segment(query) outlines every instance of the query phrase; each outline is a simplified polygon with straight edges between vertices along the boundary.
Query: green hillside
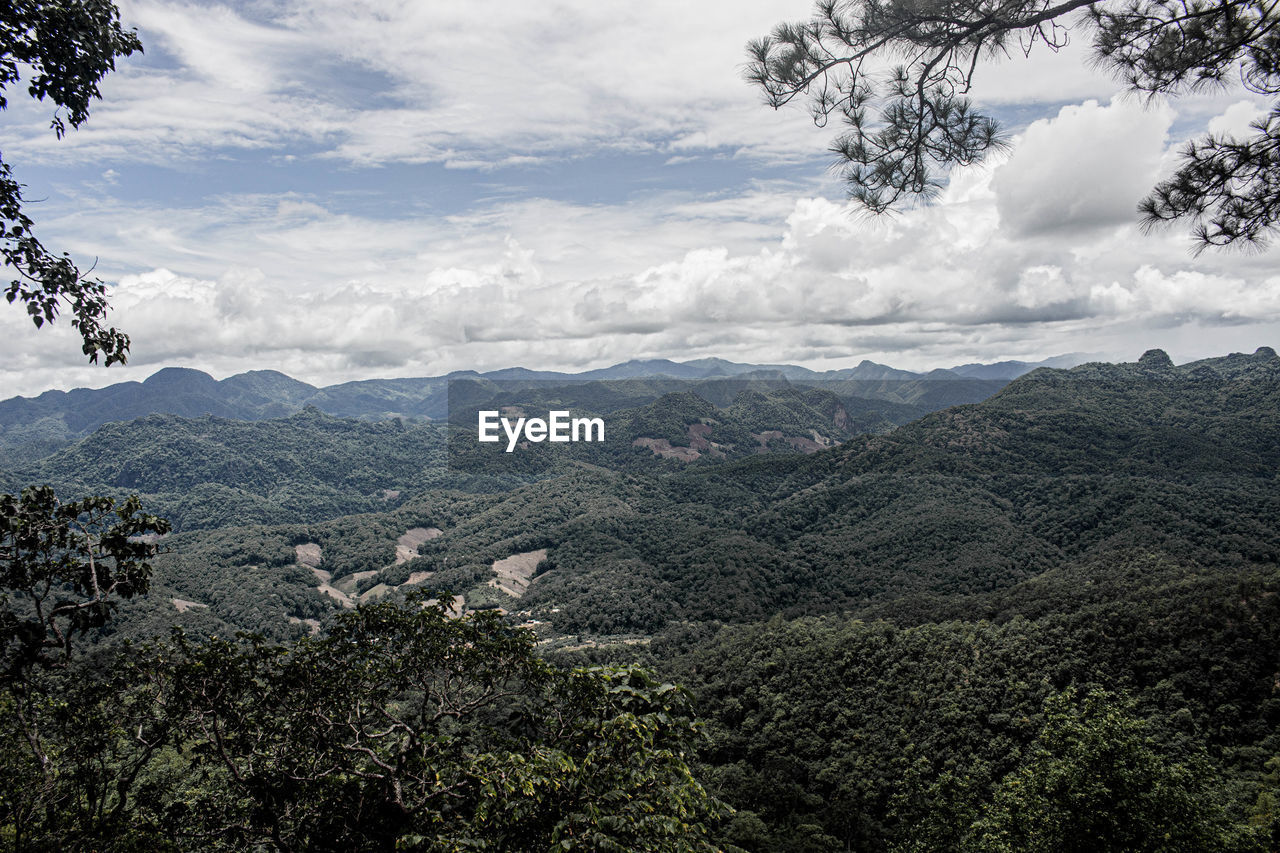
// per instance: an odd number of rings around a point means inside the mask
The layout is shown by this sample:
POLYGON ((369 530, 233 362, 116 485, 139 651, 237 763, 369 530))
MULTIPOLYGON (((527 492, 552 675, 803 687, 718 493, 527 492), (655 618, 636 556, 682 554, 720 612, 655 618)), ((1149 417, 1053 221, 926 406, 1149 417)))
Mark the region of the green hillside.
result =
POLYGON ((709 824, 714 846, 725 851, 1273 850, 1280 839, 1280 657, 1280 357, 1265 349, 1176 367, 1158 350, 1135 363, 1034 371, 980 403, 946 409, 878 434, 851 434, 830 449, 797 448, 784 440, 811 429, 828 438, 860 423, 844 398, 813 388, 742 389, 713 401, 682 390, 609 413, 617 429, 607 442, 557 454, 535 445, 504 458, 477 451, 474 437, 455 427, 448 454, 439 428, 339 421, 312 411, 266 425, 151 417, 50 458, 50 472, 92 471, 107 485, 244 494, 272 502, 300 481, 352 497, 402 484, 412 491, 372 512, 245 528, 205 506, 192 508, 223 527, 167 536, 148 595, 127 602, 95 640, 99 655, 181 623, 192 637, 227 637, 248 629, 273 642, 318 642, 378 601, 390 608, 416 592, 533 630, 543 657, 557 667, 639 663, 690 689, 706 735, 687 754, 692 775, 733 811, 709 824), (696 459, 663 458, 639 438, 700 452, 696 459), (139 439, 137 456, 111 451, 124 435, 139 439), (441 456, 452 465, 441 480, 422 472, 441 456))
MULTIPOLYGON (((152 487, 160 497, 194 485, 196 502, 249 494, 292 522, 327 518, 321 496, 338 495, 362 509, 387 508, 379 489, 414 489, 403 510, 431 515, 446 534, 420 545, 417 569, 401 564, 364 583, 398 586, 414 571, 469 566, 456 583, 484 586, 488 564, 517 552, 548 548, 547 571, 517 602, 493 599, 504 607, 528 612, 562 634, 652 632, 672 621, 749 621, 773 615, 873 612, 895 600, 948 602, 1003 590, 1048 571, 1092 560, 1154 554, 1223 570, 1270 564, 1280 552, 1280 496, 1274 476, 1280 459, 1278 358, 1264 352, 1175 369, 1152 355, 1137 364, 1036 372, 1014 382, 989 401, 934 413, 885 435, 862 436, 825 451, 712 456, 692 464, 660 458, 630 437, 649 436, 689 446, 689 424, 708 424, 707 438, 728 450, 765 425, 797 432, 822 418, 829 425, 835 400, 815 390, 743 397, 723 411, 694 395, 670 395, 647 407, 615 413, 628 428, 601 446, 577 445, 569 459, 546 453, 480 454, 472 438, 452 437, 473 455, 451 454, 447 476, 427 471, 442 449, 432 428, 363 424, 306 414, 265 426, 224 424, 219 446, 196 443, 176 421, 143 420, 158 430, 144 455, 154 467, 119 459, 94 463, 89 441, 51 463, 50 471, 98 470, 103 484, 152 487), (280 499, 308 490, 314 515, 307 517, 280 499), (256 453, 237 456, 235 431, 255 435, 256 453)), ((212 523, 234 522, 224 510, 212 523)))
MULTIPOLYGON (((665 455, 635 444, 637 439, 670 437, 669 445, 688 449, 695 442, 714 462, 766 452, 798 453, 843 441, 861 432, 891 430, 894 418, 917 417, 924 410, 863 400, 843 401, 828 392, 781 384, 763 393, 754 384, 738 383, 723 410, 690 391, 671 392, 633 408, 616 409, 617 404, 651 399, 661 387, 688 387, 677 379, 582 383, 564 388, 528 387, 515 397, 531 407, 575 406, 574 412, 607 415, 610 424, 605 444, 525 448, 512 455, 475 442, 474 421, 461 416, 450 445, 446 445, 447 426, 396 419, 373 421, 337 418, 310 407, 286 418, 257 420, 159 415, 101 426, 88 437, 35 462, 19 463, 0 476, 11 490, 32 482, 50 482, 66 493, 138 493, 180 531, 250 524, 308 522, 392 508, 430 488, 447 488, 484 493, 562 474, 581 462, 617 470, 656 471, 663 467, 665 455)), ((493 383, 462 383, 473 387, 474 408, 496 406, 493 383)), ((723 395, 730 389, 707 386, 723 395)))
POLYGON ((150 508, 169 518, 180 531, 242 524, 302 522, 398 506, 399 495, 438 482, 444 462, 443 430, 431 425, 405 424, 400 421, 366 422, 338 419, 309 408, 288 418, 253 422, 210 417, 192 419, 169 415, 154 415, 131 422, 107 424, 82 441, 8 474, 11 483, 49 482, 70 493, 143 494, 150 508))
POLYGON ((411 421, 446 420, 452 406, 462 408, 500 392, 519 392, 532 402, 554 399, 599 413, 642 406, 672 391, 692 391, 724 407, 749 384, 776 386, 788 383, 825 388, 838 396, 876 401, 892 423, 901 423, 942 407, 985 399, 1014 377, 1034 367, 1027 364, 972 365, 922 375, 865 362, 855 368, 820 373, 788 365, 760 367, 711 359, 682 365, 669 361, 631 362, 577 374, 511 368, 482 374, 466 371, 436 377, 364 380, 317 388, 272 370, 253 371, 218 380, 198 370, 165 367, 144 381, 118 383, 104 388, 46 392, 34 398, 15 397, 0 401, 0 446, 11 460, 33 461, 86 437, 102 425, 162 414, 255 421, 284 418, 311 406, 336 417, 372 420, 402 419, 411 421))

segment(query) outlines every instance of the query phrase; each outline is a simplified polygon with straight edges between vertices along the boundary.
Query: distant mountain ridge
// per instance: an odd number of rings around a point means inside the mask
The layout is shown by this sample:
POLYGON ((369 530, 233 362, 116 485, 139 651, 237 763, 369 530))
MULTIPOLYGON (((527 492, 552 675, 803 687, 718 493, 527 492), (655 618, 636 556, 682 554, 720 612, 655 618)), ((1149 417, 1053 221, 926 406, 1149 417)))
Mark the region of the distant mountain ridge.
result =
MULTIPOLYGON (((439 457, 439 445, 425 441, 438 425, 340 422, 314 411, 278 424, 182 423, 163 417, 113 427, 44 463, 51 475, 92 475, 108 485, 168 489, 147 498, 191 528, 289 522, 276 536, 295 536, 301 520, 324 549, 334 579, 368 570, 363 589, 400 586, 416 571, 431 571, 470 602, 499 602, 488 583, 493 560, 548 548, 548 570, 520 598, 519 606, 563 635, 647 633, 674 622, 733 622, 833 612, 911 622, 920 612, 956 620, 994 615, 975 608, 981 595, 1035 595, 1035 577, 1056 571, 1075 589, 1079 577, 1151 558, 1199 572, 1244 573, 1274 565, 1280 550, 1280 493, 1274 473, 1280 465, 1280 356, 1266 348, 1175 366, 1164 352, 1152 349, 1135 362, 1032 371, 981 402, 929 413, 889 432, 857 435, 813 454, 762 453, 705 465, 669 465, 653 458, 654 445, 629 449, 643 465, 568 464, 496 489, 475 490, 411 475, 439 457), (418 563, 365 562, 366 544, 335 556, 337 541, 375 529, 389 552, 397 536, 414 526, 439 528, 444 534, 418 550, 418 563), (372 514, 321 522, 342 501, 372 514), (281 475, 291 464, 314 471, 304 484, 281 475), (378 452, 395 456, 390 467, 363 461, 378 452), (337 444, 348 438, 361 457, 348 457, 337 444), (311 429, 324 429, 325 442, 312 446, 311 429), (373 490, 404 489, 395 499, 373 490)), ((756 432, 782 397, 748 396, 721 413, 692 393, 676 392, 628 413, 619 437, 629 446, 633 435, 664 437, 674 449, 693 419, 721 421, 695 436, 709 444, 735 440, 731 428, 756 432)), ((810 422, 829 417, 818 390, 795 391, 813 411, 789 405, 779 414, 810 422)), ((192 579, 192 563, 164 576, 179 598, 208 601, 192 579)), ((261 559, 208 569, 241 578, 261 559)), ((479 473, 462 464, 454 456, 453 476, 479 473)), ((313 577, 301 576, 301 591, 315 590, 313 577)), ((219 618, 241 618, 223 606, 219 618)))
MULTIPOLYGON (((323 387, 312 386, 274 370, 251 371, 219 380, 196 369, 171 367, 161 369, 143 382, 128 381, 103 388, 45 392, 35 397, 14 397, 0 402, 0 447, 22 458, 36 459, 87 435, 102 424, 161 414, 195 417, 209 415, 239 420, 262 420, 286 417, 311 405, 333 416, 372 419, 395 417, 442 419, 448 414, 447 385, 450 380, 467 378, 497 382, 584 382, 659 377, 688 380, 719 378, 769 378, 803 382, 907 382, 923 380, 1006 382, 1042 366, 1071 366, 1084 360, 1080 355, 1064 355, 1034 363, 1011 361, 990 365, 969 364, 922 373, 901 370, 865 360, 855 367, 821 372, 793 365, 754 365, 707 357, 683 363, 666 360, 635 360, 577 374, 515 367, 486 372, 460 371, 437 377, 360 380, 323 387)), ((971 402, 990 394, 996 387, 956 388, 959 398, 940 402, 971 402)), ((873 388, 858 396, 893 397, 873 388)))

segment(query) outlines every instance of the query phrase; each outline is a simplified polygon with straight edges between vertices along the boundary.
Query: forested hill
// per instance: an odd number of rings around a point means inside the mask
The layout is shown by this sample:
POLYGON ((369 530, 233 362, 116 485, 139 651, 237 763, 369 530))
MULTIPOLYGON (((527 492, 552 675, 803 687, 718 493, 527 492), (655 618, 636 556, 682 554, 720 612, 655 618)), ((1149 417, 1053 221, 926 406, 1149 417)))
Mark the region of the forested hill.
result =
MULTIPOLYGON (((1217 568, 1271 563, 1280 555, 1280 451, 1279 360, 1267 350, 1173 369, 1161 352, 1135 364, 1038 373, 1022 378, 986 403, 940 411, 883 436, 864 437, 800 460, 774 457, 674 475, 662 484, 660 496, 627 499, 605 519, 543 531, 559 571, 534 587, 536 599, 560 608, 552 618, 566 630, 650 627, 670 619, 753 619, 778 611, 794 614, 857 609, 907 596, 951 596, 1000 590, 1055 567, 1108 555, 1155 552, 1217 568), (632 591, 630 603, 618 603, 610 592, 617 583, 632 591), (636 600, 652 601, 652 611, 634 604, 636 600)), ((510 500, 536 505, 544 502, 532 491, 510 500)))
MULTIPOLYGON (((612 467, 568 459, 490 491, 433 486, 380 511, 316 521, 187 531, 165 538, 149 594, 124 603, 96 639, 95 655, 109 655, 119 639, 164 636, 175 623, 197 636, 233 637, 242 628, 281 642, 343 629, 338 613, 376 602, 395 603, 414 591, 536 631, 541 655, 556 664, 641 662, 692 690, 707 733, 690 757, 694 777, 737 812, 713 827, 717 848, 732 853, 824 851, 1207 850, 1267 853, 1280 839, 1280 356, 1267 349, 1175 367, 1159 350, 1131 363, 1033 371, 982 402, 939 410, 883 434, 859 435, 816 453, 771 453, 678 464, 627 444, 612 467)), ((187 465, 201 476, 233 478, 244 493, 287 481, 288 467, 264 478, 235 463, 233 446, 243 440, 274 459, 331 459, 312 486, 359 474, 372 448, 413 461, 412 442, 437 426, 343 421, 312 411, 266 425, 156 417, 126 426, 149 431, 170 456, 117 461, 109 433, 52 458, 60 465, 178 487, 165 460, 199 452, 209 460, 187 465), (346 441, 369 444, 344 459, 346 441)), ((742 398, 726 407, 680 392, 616 413, 640 432, 688 433, 689 425, 758 430, 764 417, 811 429, 834 418, 826 391, 794 388, 742 398)), ((288 741, 289 755, 307 756, 315 743, 288 741)), ((274 704, 260 721, 274 725, 274 704)))
POLYGON ((1024 377, 984 404, 938 413, 883 437, 801 461, 771 507, 774 541, 785 553, 810 552, 839 589, 860 586, 870 595, 821 618, 780 619, 714 629, 675 625, 655 642, 654 659, 697 693, 710 721, 700 771, 714 790, 739 809, 723 837, 751 852, 853 849, 900 851, 1057 850, 1275 851, 1280 843, 1280 481, 1280 359, 1265 349, 1174 368, 1160 351, 1126 365, 1094 365, 1024 377))
POLYGON ((177 530, 269 523, 310 522, 354 513, 384 510, 398 506, 404 496, 443 482, 445 440, 441 426, 392 420, 373 422, 339 419, 309 408, 289 417, 263 421, 247 421, 213 417, 189 418, 156 414, 129 422, 106 424, 81 441, 37 462, 20 465, 6 474, 9 490, 31 483, 53 483, 61 494, 142 494, 149 508, 167 517, 177 530))
POLYGON ((158 415, 101 426, 88 437, 41 460, 17 464, 0 474, 0 489, 18 490, 28 483, 49 483, 61 493, 141 494, 148 507, 167 518, 177 531, 262 523, 314 522, 349 514, 393 509, 430 488, 489 493, 561 475, 585 463, 608 469, 655 473, 695 462, 714 463, 756 454, 813 452, 864 432, 885 432, 928 411, 921 405, 838 397, 822 389, 792 386, 785 380, 694 384, 695 391, 671 392, 631 409, 612 410, 621 403, 650 399, 668 386, 667 380, 626 380, 522 389, 517 397, 490 398, 493 388, 474 382, 483 408, 497 408, 503 399, 555 408, 571 402, 593 406, 587 413, 606 412, 610 424, 605 441, 572 446, 526 445, 515 456, 476 441, 474 409, 456 425, 396 419, 370 421, 332 417, 311 406, 287 418, 256 420, 158 415), (446 436, 455 433, 446 459, 446 436), (723 401, 720 408, 697 394, 723 401))
MULTIPOLYGON (((811 453, 863 433, 883 433, 930 411, 928 383, 899 383, 893 392, 918 403, 837 395, 822 388, 792 384, 785 379, 680 380, 653 378, 562 384, 503 385, 474 379, 458 383, 451 425, 396 418, 369 421, 334 417, 310 406, 292 416, 268 420, 159 415, 103 425, 82 440, 36 461, 8 460, 9 470, 0 470, 0 489, 17 490, 30 483, 50 483, 62 493, 141 494, 149 508, 170 520, 176 531, 260 523, 313 522, 348 514, 389 510, 430 488, 489 493, 564 474, 583 463, 614 470, 654 473, 692 463, 712 464, 761 453, 811 453), (609 424, 604 441, 571 445, 527 445, 510 455, 499 445, 476 441, 476 409, 512 408, 514 402, 539 412, 572 405, 577 413, 606 416, 609 424)), ((977 380, 958 380, 946 384, 968 394, 977 380)))
MULTIPOLYGON (((662 360, 629 362, 578 374, 512 368, 481 373, 466 371, 424 378, 362 380, 317 388, 272 370, 254 371, 217 380, 201 371, 183 368, 163 368, 143 382, 123 382, 98 390, 49 391, 34 398, 16 397, 0 401, 0 449, 34 460, 85 436, 103 424, 159 414, 195 417, 204 415, 243 420, 278 419, 310 406, 339 417, 382 419, 390 417, 444 419, 448 411, 448 385, 452 380, 467 379, 486 384, 489 388, 613 381, 660 377, 685 382, 756 376, 801 382, 840 383, 835 392, 921 405, 929 409, 983 399, 1011 379, 1042 364, 1056 366, 1078 363, 1079 357, 1059 356, 1039 363, 1005 362, 990 365, 970 364, 920 375, 866 361, 854 368, 821 372, 788 365, 750 365, 709 358, 683 363, 662 360)), ((642 398, 633 398, 628 405, 639 405, 672 388, 665 388, 642 398)))
POLYGON ((1172 479, 1200 480, 1216 472, 1237 476, 1271 478, 1280 453, 1280 360, 1271 348, 1262 348, 1252 355, 1236 355, 1174 367, 1164 352, 1154 349, 1132 364, 1088 364, 1066 371, 1039 370, 1014 382, 982 404, 937 411, 889 435, 846 448, 839 463, 843 477, 864 470, 882 469, 890 458, 895 466, 917 472, 971 472, 975 477, 1021 473, 1045 475, 1093 474, 1146 475, 1172 479))
MULTIPOLYGON (((399 509, 444 533, 420 545, 417 559, 395 564, 326 554, 334 580, 361 571, 360 590, 399 588, 416 573, 482 604, 527 612, 561 633, 649 633, 677 621, 745 621, 773 616, 839 612, 893 613, 912 619, 916 609, 962 614, 966 597, 1002 591, 1051 570, 1085 562, 1162 554, 1176 561, 1235 571, 1275 561, 1280 552, 1280 377, 1280 360, 1269 350, 1174 368, 1160 352, 1128 365, 1087 365, 1068 371, 1038 371, 1016 381, 987 402, 939 411, 885 435, 863 436, 813 455, 772 454, 708 465, 655 465, 643 470, 571 465, 547 470, 538 482, 485 494, 427 489, 399 509), (495 560, 546 548, 540 577, 514 598, 493 585, 495 560)), ((327 530, 386 529, 357 547, 390 548, 406 523, 368 515, 358 522, 335 521, 304 535, 293 528, 285 539, 341 541, 327 530)), ((213 560, 208 570, 238 573, 246 568, 213 560)), ((387 431, 390 448, 403 439, 387 431)))

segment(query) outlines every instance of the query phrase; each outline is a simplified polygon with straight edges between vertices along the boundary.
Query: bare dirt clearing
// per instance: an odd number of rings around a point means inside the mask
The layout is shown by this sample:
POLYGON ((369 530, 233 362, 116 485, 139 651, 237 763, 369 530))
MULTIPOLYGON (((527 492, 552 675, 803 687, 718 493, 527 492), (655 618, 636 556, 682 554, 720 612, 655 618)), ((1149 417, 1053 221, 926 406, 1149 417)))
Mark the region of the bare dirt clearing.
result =
POLYGON ((713 428, 711 424, 703 423, 688 424, 687 431, 689 446, 673 446, 668 439, 659 439, 644 437, 636 439, 632 442, 632 446, 649 448, 655 455, 665 458, 673 458, 683 462, 693 462, 705 453, 713 457, 724 457, 723 449, 725 446, 710 440, 713 428))
POLYGON ((184 613, 193 608, 208 608, 208 604, 193 601, 177 598, 172 598, 171 601, 179 613, 184 613))
POLYGON ((347 593, 334 587, 330 582, 332 578, 331 572, 319 568, 322 558, 321 547, 316 543, 306 543, 295 546, 295 558, 298 565, 309 568, 320 583, 316 588, 319 592, 332 598, 345 608, 353 608, 356 604, 347 593))
POLYGON ((396 587, 391 587, 384 583, 378 583, 358 596, 359 603, 364 603, 376 600, 380 598, 396 587))
POLYGON ((301 619, 294 616, 288 616, 287 621, 291 624, 304 624, 308 626, 313 636, 319 632, 321 625, 319 620, 312 618, 301 619))
MULTIPOLYGON (((354 608, 355 602, 350 596, 334 587, 326 582, 322 582, 317 588, 318 591, 332 598, 345 608, 354 608)), ((312 570, 318 573, 320 570, 312 570)))
POLYGON ((442 535, 442 531, 434 527, 424 528, 418 527, 409 529, 397 539, 396 548, 395 564, 399 565, 418 556, 417 550, 420 545, 427 541, 442 535))
POLYGON ((535 551, 520 553, 495 561, 491 566, 499 577, 489 581, 489 585, 498 589, 515 598, 520 598, 529 586, 536 568, 547 556, 547 549, 543 548, 535 551))
POLYGON ((651 450, 654 454, 663 458, 673 458, 683 462, 691 462, 701 457, 701 452, 690 447, 673 447, 668 439, 638 438, 633 441, 633 446, 646 447, 651 450))
POLYGON ((365 571, 357 572, 347 575, 331 583, 335 588, 350 596, 354 596, 358 585, 361 581, 379 574, 379 570, 367 570, 365 571))
POLYGON ((758 434, 751 434, 759 445, 752 451, 757 454, 769 452, 769 442, 781 439, 791 447, 806 454, 810 454, 829 447, 834 446, 835 442, 821 435, 815 430, 809 430, 813 438, 808 438, 797 436, 787 436, 779 430, 768 430, 758 434))

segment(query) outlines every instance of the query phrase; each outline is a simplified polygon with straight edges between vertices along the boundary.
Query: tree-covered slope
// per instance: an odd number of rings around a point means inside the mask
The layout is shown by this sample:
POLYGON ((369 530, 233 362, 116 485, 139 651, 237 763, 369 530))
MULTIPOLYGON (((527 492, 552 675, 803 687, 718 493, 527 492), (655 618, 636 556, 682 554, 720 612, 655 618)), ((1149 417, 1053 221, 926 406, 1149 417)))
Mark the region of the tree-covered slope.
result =
POLYGON ((5 446, 30 458, 84 436, 105 423, 130 420, 158 412, 196 418, 203 415, 252 420, 282 417, 297 411, 316 389, 275 371, 254 371, 219 381, 200 371, 181 368, 164 368, 142 382, 119 383, 100 390, 78 389, 68 392, 50 391, 34 398, 15 397, 0 402, 0 438, 5 446))
MULTIPOLYGON (((647 465, 621 469, 571 460, 521 472, 485 493, 425 489, 405 509, 426 508, 443 534, 417 546, 417 560, 392 566, 375 560, 350 570, 376 572, 363 586, 397 587, 415 572, 436 572, 436 581, 546 622, 560 633, 652 632, 673 621, 749 621, 780 613, 874 612, 893 601, 953 601, 1008 589, 1046 572, 1097 559, 1156 554, 1206 567, 1235 570, 1272 563, 1280 552, 1280 494, 1274 473, 1280 460, 1277 357, 1264 351, 1175 369, 1156 354, 1136 364, 1037 372, 1018 380, 987 402, 938 412, 884 435, 861 437, 811 455, 769 454, 705 465, 665 462, 644 448, 619 448, 647 465), (494 560, 546 548, 542 574, 515 600, 484 591, 494 560)), ((665 430, 658 413, 669 417, 673 429, 723 411, 698 398, 675 396, 672 406, 636 410, 665 430)), ((401 530, 386 533, 381 547, 390 549, 401 530)), ((400 434, 382 426, 394 448, 400 434)))
POLYGON ((429 546, 444 560, 454 547, 475 549, 513 534, 534 506, 547 518, 586 516, 583 521, 546 523, 538 532, 550 543, 549 560, 558 569, 530 588, 523 603, 556 610, 551 620, 564 630, 643 630, 668 619, 751 619, 765 612, 806 613, 855 609, 901 595, 957 595, 997 590, 1096 553, 1156 551, 1214 566, 1266 562, 1280 552, 1280 496, 1274 474, 1280 458, 1275 355, 1263 353, 1174 370, 1154 355, 1137 364, 1037 373, 1019 380, 988 402, 938 412, 886 435, 861 438, 804 458, 760 458, 709 468, 688 468, 660 477, 601 478, 562 497, 558 490, 532 487, 484 500, 485 529, 440 539, 429 546))
MULTIPOLYGON (((166 538, 150 595, 123 606, 103 642, 161 634, 175 621, 199 637, 252 629, 276 641, 317 634, 346 606, 426 589, 463 595, 462 608, 501 609, 540 634, 543 653, 559 663, 643 662, 693 690, 707 736, 689 758, 693 775, 738 812, 710 830, 726 851, 1008 851, 1028 849, 1275 850, 1280 819, 1280 701, 1280 575, 1280 357, 1262 351, 1176 367, 1157 351, 1134 363, 1034 372, 984 402, 933 413, 883 435, 862 435, 815 454, 772 453, 694 463, 601 466, 570 457, 490 491, 426 488, 393 510, 297 524, 187 532, 166 538)), ((749 418, 833 418, 821 393, 799 390, 734 398, 727 408, 681 391, 620 413, 649 432, 755 428, 749 418)), ((333 434, 353 436, 390 426, 337 422, 333 434)))
POLYGON ((19 470, 10 478, 18 482, 49 482, 78 491, 147 494, 149 507, 169 516, 179 530, 240 524, 302 522, 395 506, 401 492, 420 490, 439 479, 444 463, 444 439, 440 427, 396 421, 366 422, 334 418, 310 408, 284 419, 256 421, 154 415, 134 421, 104 425, 83 441, 19 470))
POLYGON ((728 627, 717 631, 674 630, 658 640, 650 659, 695 691, 710 734, 695 769, 716 794, 738 809, 722 839, 749 851, 829 850, 960 851, 1044 849, 1135 850, 1269 850, 1275 840, 1267 828, 1265 767, 1279 752, 1280 702, 1275 701, 1276 649, 1280 643, 1279 576, 1276 571, 1212 572, 1155 557, 1054 570, 1005 594, 972 598, 954 618, 866 620, 826 617, 728 627), (1000 847, 993 826, 1014 838, 1000 847), (1252 814, 1257 836, 1242 827, 1252 814))
POLYGON ((0 445, 11 458, 34 460, 86 436, 103 424, 163 413, 195 418, 205 415, 243 420, 282 418, 311 405, 334 416, 378 420, 391 418, 443 420, 448 417, 456 386, 475 386, 481 391, 556 388, 562 398, 571 386, 582 390, 567 393, 593 412, 642 405, 672 390, 687 390, 733 379, 767 379, 822 385, 845 397, 862 397, 915 407, 921 412, 986 398, 1013 377, 1034 367, 1028 364, 996 365, 981 378, 973 376, 974 365, 965 365, 965 372, 934 371, 926 376, 866 362, 855 368, 820 373, 786 364, 762 367, 709 359, 683 365, 668 361, 630 362, 577 374, 512 368, 480 374, 470 370, 423 378, 361 380, 317 388, 275 371, 254 371, 218 380, 198 370, 166 367, 142 382, 118 383, 104 388, 46 392, 34 398, 18 397, 0 400, 0 445))

